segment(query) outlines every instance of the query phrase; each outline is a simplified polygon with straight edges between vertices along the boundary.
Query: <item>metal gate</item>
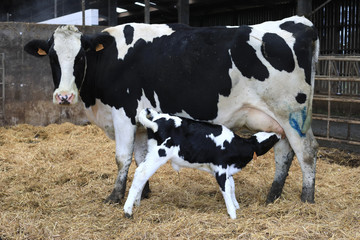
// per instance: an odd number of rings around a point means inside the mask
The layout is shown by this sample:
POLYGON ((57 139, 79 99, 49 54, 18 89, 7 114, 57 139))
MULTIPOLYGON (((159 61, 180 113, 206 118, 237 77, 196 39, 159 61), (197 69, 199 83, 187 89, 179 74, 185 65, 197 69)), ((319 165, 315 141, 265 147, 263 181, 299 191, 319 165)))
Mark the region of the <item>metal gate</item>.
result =
POLYGON ((5 65, 4 63, 5 59, 5 55, 4 53, 0 53, 0 121, 4 120, 5 112, 5 65))
POLYGON ((320 56, 318 65, 315 85, 314 108, 313 119, 321 121, 321 124, 326 123, 326 131, 318 131, 314 129, 315 134, 318 139, 360 145, 360 63, 360 56, 320 56))

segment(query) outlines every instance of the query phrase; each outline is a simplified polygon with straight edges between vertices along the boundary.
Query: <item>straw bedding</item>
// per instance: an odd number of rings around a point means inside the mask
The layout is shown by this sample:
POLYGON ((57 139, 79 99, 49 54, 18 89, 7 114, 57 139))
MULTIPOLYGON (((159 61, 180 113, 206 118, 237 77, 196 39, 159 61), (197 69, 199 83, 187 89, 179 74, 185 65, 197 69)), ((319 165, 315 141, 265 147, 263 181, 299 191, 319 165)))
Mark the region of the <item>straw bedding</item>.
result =
MULTIPOLYGON (((182 169, 178 175, 167 163, 151 178, 150 184, 152 192, 150 198, 143 200, 140 207, 134 207, 134 219, 125 219, 122 210, 123 203, 114 205, 104 204, 103 200, 111 192, 116 174, 116 165, 114 161, 115 143, 108 139, 100 129, 92 125, 78 126, 67 123, 60 125, 50 125, 46 127, 36 127, 28 125, 21 125, 0 129, 0 239, 241 239, 360 239, 360 156, 332 149, 320 149, 318 156, 316 192, 316 204, 301 203, 299 198, 302 186, 302 177, 300 168, 296 160, 292 164, 282 197, 272 204, 265 206, 266 195, 271 184, 274 173, 274 163, 272 151, 252 162, 239 173, 235 175, 236 194, 240 204, 236 220, 232 220, 227 216, 225 204, 214 178, 207 173, 189 169, 182 169)), ((136 165, 132 164, 128 179, 129 189, 136 165)))

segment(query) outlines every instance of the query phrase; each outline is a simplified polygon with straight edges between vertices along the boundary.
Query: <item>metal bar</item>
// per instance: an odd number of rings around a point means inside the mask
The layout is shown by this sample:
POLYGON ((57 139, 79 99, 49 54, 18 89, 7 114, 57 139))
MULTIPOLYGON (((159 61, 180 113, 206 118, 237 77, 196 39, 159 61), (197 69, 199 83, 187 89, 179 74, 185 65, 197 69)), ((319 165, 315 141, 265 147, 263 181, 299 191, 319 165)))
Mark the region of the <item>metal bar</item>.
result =
POLYGON ((316 139, 322 140, 335 142, 344 143, 355 145, 360 145, 360 142, 351 140, 345 140, 327 137, 315 136, 316 139))
POLYGON ((316 75, 315 78, 315 80, 320 81, 343 81, 356 82, 360 82, 360 78, 358 77, 343 77, 333 76, 335 77, 324 76, 316 75))
MULTIPOLYGON (((331 109, 331 103, 328 99, 328 105, 327 103, 328 107, 327 116, 328 117, 327 122, 327 126, 326 137, 329 138, 330 121, 329 120, 331 113, 330 115, 331 109)), ((330 98, 331 94, 331 90, 330 81, 328 81, 328 98, 330 98)), ((328 64, 329 64, 328 71, 328 75, 330 75, 331 70, 330 65, 331 61, 329 61, 328 64)))
POLYGON ((328 97, 324 96, 324 97, 317 95, 316 95, 312 98, 315 100, 323 101, 327 101, 332 102, 330 101, 339 102, 344 102, 348 103, 349 102, 356 103, 360 103, 360 99, 351 98, 337 97, 328 97))
POLYGON ((344 123, 353 124, 359 124, 360 126, 360 120, 352 120, 337 118, 327 118, 327 116, 325 115, 320 115, 314 114, 312 115, 313 119, 317 120, 321 120, 326 121, 328 120, 332 122, 344 123))
POLYGON ((314 10, 311 12, 310 16, 317 12, 319 10, 332 1, 333 0, 330 0, 326 1, 326 2, 322 4, 314 10))
POLYGON ((360 56, 325 56, 323 55, 318 57, 318 61, 351 61, 360 62, 360 56))

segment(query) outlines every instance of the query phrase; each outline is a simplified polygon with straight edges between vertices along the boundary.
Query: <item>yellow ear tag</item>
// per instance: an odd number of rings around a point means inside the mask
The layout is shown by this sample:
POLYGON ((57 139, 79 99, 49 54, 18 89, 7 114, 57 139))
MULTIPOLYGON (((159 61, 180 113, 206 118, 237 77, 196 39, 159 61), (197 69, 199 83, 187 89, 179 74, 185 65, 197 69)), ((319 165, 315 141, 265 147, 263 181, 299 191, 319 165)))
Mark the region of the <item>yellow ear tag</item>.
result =
POLYGON ((38 49, 37 53, 42 56, 48 55, 47 54, 43 49, 39 48, 38 49))
POLYGON ((256 152, 254 152, 253 156, 253 160, 256 160, 257 158, 256 152))
POLYGON ((98 51, 100 51, 104 49, 104 48, 103 44, 99 44, 97 45, 95 50, 98 51))

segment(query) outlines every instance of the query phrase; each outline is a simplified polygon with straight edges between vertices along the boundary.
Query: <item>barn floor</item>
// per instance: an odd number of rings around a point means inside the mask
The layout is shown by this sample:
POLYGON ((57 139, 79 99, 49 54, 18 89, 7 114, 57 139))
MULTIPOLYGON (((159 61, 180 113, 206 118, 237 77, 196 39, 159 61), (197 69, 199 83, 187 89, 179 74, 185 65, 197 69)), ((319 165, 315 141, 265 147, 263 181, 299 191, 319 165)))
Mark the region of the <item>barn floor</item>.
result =
MULTIPOLYGON (((360 156, 336 150, 323 148, 319 151, 316 188, 316 204, 301 203, 300 198, 302 179, 300 167, 295 159, 290 170, 282 197, 273 204, 265 205, 266 195, 271 184, 274 173, 273 151, 251 163, 242 171, 235 176, 236 194, 240 204, 237 220, 232 220, 228 217, 223 199, 214 178, 207 173, 189 169, 184 169, 177 175, 169 164, 162 167, 151 179, 150 185, 152 190, 151 197, 142 201, 141 207, 134 207, 134 219, 124 219, 122 205, 103 204, 103 200, 112 190, 116 172, 116 165, 114 161, 114 142, 107 139, 101 130, 94 126, 77 126, 67 123, 60 125, 50 125, 46 127, 36 127, 28 125, 21 125, 0 129, 0 239, 172 239, 360 239, 360 156)), ((136 164, 132 164, 129 174, 128 183, 129 188, 136 164)))

